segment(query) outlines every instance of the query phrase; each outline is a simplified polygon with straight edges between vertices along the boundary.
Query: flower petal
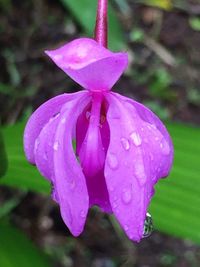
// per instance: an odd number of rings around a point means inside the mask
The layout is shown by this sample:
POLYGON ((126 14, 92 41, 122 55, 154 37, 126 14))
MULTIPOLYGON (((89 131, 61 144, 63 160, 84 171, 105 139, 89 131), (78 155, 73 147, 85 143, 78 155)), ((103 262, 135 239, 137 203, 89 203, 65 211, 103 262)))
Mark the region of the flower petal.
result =
MULTIPOLYGON (((110 212, 111 210, 109 200, 108 193, 105 181, 104 172, 103 174, 105 159, 105 153, 107 149, 103 144, 102 135, 102 131, 105 140, 104 133, 107 129, 103 126, 105 122, 101 124, 102 95, 101 93, 94 93, 92 97, 92 104, 90 112, 85 110, 84 112, 84 116, 79 117, 79 120, 76 127, 77 131, 77 145, 78 143, 77 150, 83 171, 86 177, 88 192, 89 194, 90 206, 95 205, 101 206, 102 210, 110 212), (81 132, 82 128, 85 133, 85 137, 83 140, 81 132), (84 124, 88 125, 86 128, 84 124), (87 128, 87 131, 84 130, 87 128), (89 113, 89 115, 86 114, 89 113)), ((109 134, 109 131, 105 133, 109 134)), ((106 142, 104 139, 104 145, 106 142)))
MULTIPOLYGON (((169 173, 172 165, 173 159, 173 144, 170 136, 165 126, 157 116, 149 109, 140 103, 137 102, 129 98, 116 94, 117 96, 127 103, 127 102, 130 103, 137 112, 138 116, 144 121, 147 128, 145 133, 145 129, 144 127, 142 133, 143 131, 146 136, 146 131, 148 134, 150 138, 151 136, 151 140, 148 142, 148 146, 150 153, 151 158, 154 163, 154 164, 150 166, 155 168, 154 169, 158 169, 154 176, 154 178, 155 184, 159 178, 165 178, 169 173), (162 153, 152 153, 153 150, 154 152, 156 147, 159 147, 156 149, 161 150, 162 153), (161 134, 160 138, 158 135, 158 130, 161 134), (167 156, 167 161, 165 156, 165 155, 167 156), (158 156, 161 155, 161 157, 158 156)), ((146 140, 145 136, 144 139, 146 140)), ((152 171, 153 172, 153 168, 152 171)))
POLYGON ((49 180, 53 182, 54 168, 53 161, 54 149, 56 149, 56 143, 54 143, 55 135, 59 120, 61 119, 59 118, 60 114, 58 112, 58 115, 50 119, 50 121, 44 126, 35 142, 35 147, 34 151, 35 155, 35 159, 36 165, 41 174, 49 180))
POLYGON ((60 120, 56 131, 54 143, 56 143, 56 149, 54 149, 54 184, 56 191, 58 201, 60 205, 61 214, 64 221, 74 236, 78 236, 82 232, 85 222, 88 210, 89 201, 87 188, 85 178, 80 165, 75 155, 72 143, 73 132, 76 125, 77 120, 80 114, 84 109, 87 105, 90 99, 87 94, 86 98, 81 97, 72 101, 66 103, 62 110, 60 114, 60 120))
POLYGON ((105 176, 112 208, 115 215, 130 239, 138 241, 142 238, 143 232, 143 228, 147 210, 150 201, 153 194, 153 186, 156 179, 161 178, 162 173, 167 171, 164 162, 169 166, 168 161, 171 165, 171 159, 173 151, 162 132, 154 125, 147 122, 142 119, 134 106, 120 97, 119 95, 112 93, 107 98, 109 105, 107 115, 107 119, 110 129, 110 144, 107 153, 105 168, 105 176), (167 146, 164 154, 161 146, 161 142, 167 146), (159 169, 156 167, 159 163, 159 169))
POLYGON ((27 122, 24 134, 24 147, 25 153, 27 158, 30 163, 35 164, 34 153, 34 148, 35 142, 40 132, 44 126, 51 118, 55 116, 59 113, 62 106, 68 101, 70 101, 86 93, 86 92, 82 91, 84 92, 80 92, 73 94, 63 94, 55 97, 49 100, 39 107, 32 115, 27 122))
POLYGON ((73 41, 55 50, 49 51, 45 51, 48 56, 54 61, 57 66, 61 68, 64 72, 83 87, 94 91, 109 90, 114 85, 128 65, 128 58, 126 53, 114 53, 105 48, 98 44, 95 40, 87 38, 81 38, 73 41))

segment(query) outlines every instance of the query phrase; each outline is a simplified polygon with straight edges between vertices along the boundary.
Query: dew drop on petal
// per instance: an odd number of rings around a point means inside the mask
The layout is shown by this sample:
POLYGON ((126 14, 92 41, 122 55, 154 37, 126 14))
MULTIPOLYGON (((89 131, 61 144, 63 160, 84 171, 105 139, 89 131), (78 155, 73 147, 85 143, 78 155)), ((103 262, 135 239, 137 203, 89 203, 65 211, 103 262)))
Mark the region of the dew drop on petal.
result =
POLYGON ((153 161, 154 159, 154 157, 152 153, 150 153, 150 160, 153 161))
POLYGON ((111 153, 109 154, 108 155, 108 163, 110 167, 110 168, 115 169, 118 167, 118 160, 115 154, 111 153))
POLYGON ((76 184, 75 180, 72 180, 70 184, 70 189, 73 190, 75 188, 76 184))
POLYGON ((148 213, 147 212, 144 224, 143 233, 142 238, 146 238, 150 236, 153 231, 153 223, 152 216, 148 213))
POLYGON ((122 199, 125 204, 129 204, 131 202, 132 198, 132 194, 131 190, 127 189, 123 191, 122 194, 122 199))
POLYGON ((91 114, 91 112, 87 111, 85 114, 87 120, 88 119, 89 121, 91 114))
POLYGON ((114 190, 115 189, 111 186, 110 188, 109 186, 109 191, 113 192, 114 190))
POLYGON ((47 153, 44 153, 43 158, 44 160, 48 160, 48 158, 46 154, 47 153))
POLYGON ((66 118, 62 118, 61 121, 62 124, 65 124, 66 120, 66 118))
POLYGON ((142 142, 142 140, 139 134, 140 133, 134 132, 132 133, 131 133, 130 137, 133 142, 136 146, 140 146, 142 142))
POLYGON ((57 140, 55 143, 54 141, 53 148, 56 152, 57 151, 59 146, 59 142, 57 140))
POLYGON ((80 213, 80 217, 82 218, 86 218, 86 213, 83 209, 80 213))
POLYGON ((129 229, 128 225, 124 225, 124 230, 126 231, 130 230, 129 229))
POLYGON ((121 138, 121 142, 122 146, 125 150, 129 150, 130 149, 130 145, 129 140, 125 138, 121 138))
POLYGON ((164 138, 160 144, 160 147, 163 154, 164 155, 169 155, 170 151, 170 147, 166 140, 164 138))
POLYGON ((142 161, 141 163, 140 161, 136 163, 135 168, 135 174, 140 185, 143 186, 146 182, 147 177, 145 172, 144 165, 143 166, 142 161))
POLYGON ((54 60, 60 60, 64 57, 62 55, 58 54, 52 56, 54 60))
POLYGON ((35 142, 35 149, 36 151, 40 143, 39 139, 36 139, 35 142))
POLYGON ((118 206, 117 202, 114 202, 113 204, 113 208, 116 209, 118 206))

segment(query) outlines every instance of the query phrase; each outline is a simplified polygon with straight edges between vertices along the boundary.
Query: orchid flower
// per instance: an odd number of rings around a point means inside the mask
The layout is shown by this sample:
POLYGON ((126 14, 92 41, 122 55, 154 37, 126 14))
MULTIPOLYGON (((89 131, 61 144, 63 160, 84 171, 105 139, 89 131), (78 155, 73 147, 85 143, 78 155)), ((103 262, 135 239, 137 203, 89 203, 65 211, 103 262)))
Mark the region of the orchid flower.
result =
POLYGON ((62 218, 73 235, 78 236, 83 230, 89 208, 95 205, 99 206, 103 212, 113 213, 129 238, 134 241, 140 241, 143 236, 143 230, 148 207, 154 192, 154 186, 159 179, 168 176, 172 164, 173 156, 173 146, 169 135, 164 125, 155 114, 143 105, 131 99, 110 91, 111 89, 126 68, 128 63, 127 53, 122 52, 114 53, 106 48, 107 40, 107 24, 106 20, 107 12, 107 0, 99 0, 97 13, 96 34, 96 39, 84 38, 77 39, 55 50, 45 52, 54 61, 56 65, 75 81, 85 89, 74 94, 63 94, 50 99, 38 108, 31 116, 26 126, 24 136, 24 145, 26 156, 29 162, 36 165, 41 174, 49 180, 53 186, 52 198, 59 204, 62 218), (72 145, 75 140, 76 148, 72 145))

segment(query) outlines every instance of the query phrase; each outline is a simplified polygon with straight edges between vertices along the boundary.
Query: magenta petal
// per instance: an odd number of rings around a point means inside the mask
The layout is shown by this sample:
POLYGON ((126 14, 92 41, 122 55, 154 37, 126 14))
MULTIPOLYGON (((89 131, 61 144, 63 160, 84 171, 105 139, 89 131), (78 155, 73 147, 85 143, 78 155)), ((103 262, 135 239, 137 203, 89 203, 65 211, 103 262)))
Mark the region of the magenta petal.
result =
POLYGON ((27 122, 24 134, 24 148, 26 156, 29 162, 33 164, 35 163, 34 155, 34 151, 35 141, 40 133, 40 132, 44 126, 50 119, 51 118, 57 115, 60 111, 63 104, 83 94, 85 94, 85 92, 77 92, 79 93, 71 94, 65 94, 57 96, 53 98, 46 102, 37 109, 32 115, 27 122))
POLYGON ((44 126, 35 142, 35 147, 34 151, 35 155, 35 159, 36 165, 41 174, 48 179, 53 182, 54 168, 53 159, 54 149, 56 149, 56 144, 54 144, 55 135, 58 124, 60 120, 60 114, 58 114, 58 115, 50 119, 50 121, 44 126))
POLYGON ((126 68, 128 63, 128 58, 126 53, 114 53, 105 48, 98 44, 95 40, 87 38, 81 38, 73 41, 55 50, 49 51, 45 51, 46 53, 56 64, 59 67, 69 76, 83 87, 94 91, 109 90, 114 85, 121 75, 126 68))
POLYGON ((74 128, 76 125, 77 120, 80 114, 88 103, 90 99, 89 97, 84 98, 82 97, 71 102, 67 102, 63 108, 60 115, 60 120, 56 131, 54 143, 55 144, 54 151, 54 185, 56 190, 58 201, 60 205, 61 214, 64 221, 74 236, 78 236, 83 230, 88 210, 89 200, 87 188, 85 178, 80 165, 76 157, 72 144, 72 140, 74 128))
POLYGON ((90 111, 84 111, 83 115, 80 116, 77 125, 77 143, 78 144, 77 150, 82 168, 84 173, 86 177, 88 192, 89 194, 90 206, 97 205, 107 212, 111 211, 109 200, 108 193, 105 181, 104 172, 103 174, 105 159, 105 152, 107 148, 103 145, 102 140, 102 132, 104 129, 105 134, 109 134, 101 123, 101 116, 102 94, 95 93, 92 97, 92 106, 90 111), (85 134, 85 138, 83 140, 82 132, 83 130, 85 134), (87 129, 87 131, 84 130, 87 129))
MULTIPOLYGON (((136 110, 139 117, 145 122, 146 122, 142 132, 144 139, 147 143, 147 148, 150 154, 152 160, 154 164, 151 164, 152 172, 156 172, 153 179, 156 184, 158 179, 166 177, 169 173, 172 165, 173 159, 173 146, 171 138, 165 126, 157 116, 149 109, 143 105, 129 98, 116 94, 119 97, 126 103, 130 103, 132 107, 136 110), (163 153, 156 153, 157 150, 163 153), (147 139, 147 135, 148 137, 150 139, 147 139), (167 156, 167 161, 166 159, 167 156)), ((131 111, 133 109, 130 107, 131 111)))
MULTIPOLYGON (((89 123, 86 134, 79 151, 79 156, 81 163, 81 165, 86 176, 93 176, 97 173, 103 168, 105 160, 105 150, 102 144, 101 134, 100 129, 101 105, 102 100, 102 96, 103 95, 95 93, 97 94, 93 94, 92 101, 92 106, 90 115, 88 119, 89 119, 89 123)), ((82 125, 78 125, 77 129, 78 128, 81 127, 82 129, 82 125)), ((80 136, 77 136, 77 140, 79 140, 80 136)))
POLYGON ((105 176, 112 208, 115 215, 130 239, 138 241, 142 238, 144 222, 149 203, 153 194, 153 186, 156 180, 162 177, 161 175, 166 172, 166 168, 163 162, 169 166, 173 154, 173 150, 163 134, 156 126, 143 120, 131 103, 127 102, 115 93, 107 97, 109 104, 107 115, 107 119, 110 129, 110 143, 107 154, 105 168, 105 176), (163 150, 163 145, 166 148, 163 150))

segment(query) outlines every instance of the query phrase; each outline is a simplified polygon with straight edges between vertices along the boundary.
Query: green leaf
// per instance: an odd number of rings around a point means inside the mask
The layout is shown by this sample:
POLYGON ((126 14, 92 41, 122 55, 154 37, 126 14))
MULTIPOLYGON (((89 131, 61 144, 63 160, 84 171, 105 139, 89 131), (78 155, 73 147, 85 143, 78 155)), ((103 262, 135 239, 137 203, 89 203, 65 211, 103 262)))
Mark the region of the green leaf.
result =
POLYGON ((191 28, 196 31, 200 31, 200 18, 198 17, 193 17, 189 19, 189 23, 191 28))
POLYGON ((36 247, 36 246, 31 243, 24 234, 15 228, 5 224, 1 222, 0 225, 0 266, 5 267, 41 267, 48 267, 50 266, 46 257, 46 256, 41 253, 36 247))
POLYGON ((25 190, 31 190, 43 193, 50 193, 50 188, 49 183, 41 176, 35 167, 29 164, 25 158, 23 147, 23 134, 25 123, 21 123, 13 126, 10 126, 3 129, 3 133, 4 137, 6 150, 8 157, 8 169, 6 175, 0 180, 0 184, 12 186, 25 190))
POLYGON ((0 177, 4 175, 5 175, 7 168, 7 158, 6 154, 5 149, 3 138, 1 131, 0 132, 0 177))
POLYGON ((199 243, 200 243, 200 221, 199 217, 200 213, 200 160, 199 156, 200 154, 200 128, 186 126, 171 123, 167 125, 173 139, 175 150, 175 156, 173 169, 169 177, 160 181, 159 182, 156 187, 156 192, 152 202, 150 211, 154 219, 154 222, 157 229, 166 233, 174 235, 178 237, 187 238, 199 243))
POLYGON ((160 8, 161 9, 167 10, 167 11, 171 10, 173 6, 172 4, 172 0, 138 0, 137 2, 146 4, 147 5, 160 8))
MULTIPOLYGON (((89 36, 87 37, 92 37, 93 35, 95 25, 96 15, 97 0, 78 0, 74 1, 68 0, 61 0, 61 1, 66 8, 70 9, 70 10, 76 19, 82 26, 84 30, 89 36)), ((108 14, 109 12, 109 29, 108 27, 109 33, 109 47, 114 50, 120 50, 125 48, 125 45, 121 27, 119 22, 111 5, 109 5, 108 14)))
POLYGON ((4 217, 10 213, 20 202, 20 198, 14 197, 16 198, 12 198, 8 200, 4 203, 3 202, 3 206, 1 203, 0 212, 0 218, 4 217))

